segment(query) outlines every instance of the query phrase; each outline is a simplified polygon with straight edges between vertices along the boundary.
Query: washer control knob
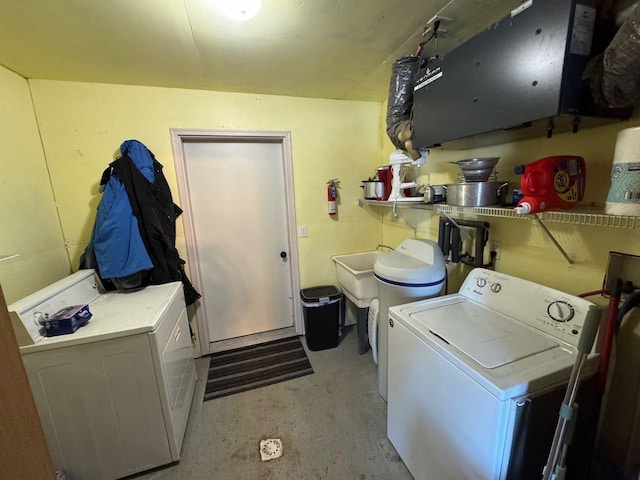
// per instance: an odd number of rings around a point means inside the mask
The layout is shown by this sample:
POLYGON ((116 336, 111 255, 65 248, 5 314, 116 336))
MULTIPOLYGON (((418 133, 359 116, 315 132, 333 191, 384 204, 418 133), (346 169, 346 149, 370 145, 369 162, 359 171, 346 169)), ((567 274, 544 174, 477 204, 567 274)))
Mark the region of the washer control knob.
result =
POLYGON ((501 284, 497 283, 493 283, 490 288, 492 292, 497 293, 501 291, 501 284))
POLYGON ((553 320, 557 322, 567 322, 571 320, 574 316, 575 312, 573 305, 565 301, 561 300, 557 300, 550 303, 547 309, 548 316, 553 320))
POLYGON ((485 278, 479 277, 477 280, 477 286, 482 288, 483 287, 486 285, 487 281, 485 278))

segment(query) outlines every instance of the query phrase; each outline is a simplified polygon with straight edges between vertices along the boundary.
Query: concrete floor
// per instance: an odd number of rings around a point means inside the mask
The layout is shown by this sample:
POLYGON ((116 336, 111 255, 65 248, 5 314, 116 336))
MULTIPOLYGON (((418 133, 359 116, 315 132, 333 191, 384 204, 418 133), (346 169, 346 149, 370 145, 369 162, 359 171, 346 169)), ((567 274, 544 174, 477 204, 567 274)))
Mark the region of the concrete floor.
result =
POLYGON ((412 478, 386 436, 386 404, 377 392, 377 371, 370 352, 358 356, 355 327, 350 327, 337 348, 307 353, 315 373, 304 377, 222 398, 202 402, 209 358, 197 359, 198 379, 195 396, 179 463, 136 477, 140 480, 187 479, 191 480, 242 479, 304 480, 308 479, 335 480, 400 480, 412 478), (283 457, 264 462, 260 459, 259 442, 267 438, 280 438, 283 443, 283 457))

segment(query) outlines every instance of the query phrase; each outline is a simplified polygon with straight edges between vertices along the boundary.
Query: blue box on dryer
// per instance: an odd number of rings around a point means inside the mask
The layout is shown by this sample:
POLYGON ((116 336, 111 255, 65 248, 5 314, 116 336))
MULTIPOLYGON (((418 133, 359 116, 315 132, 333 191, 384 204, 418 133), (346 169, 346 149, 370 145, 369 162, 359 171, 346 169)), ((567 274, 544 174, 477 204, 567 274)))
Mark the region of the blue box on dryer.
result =
POLYGON ((79 328, 85 324, 91 318, 92 314, 90 313, 88 305, 76 305, 63 308, 46 319, 44 324, 45 328, 45 332, 47 337, 62 335, 74 333, 79 328))

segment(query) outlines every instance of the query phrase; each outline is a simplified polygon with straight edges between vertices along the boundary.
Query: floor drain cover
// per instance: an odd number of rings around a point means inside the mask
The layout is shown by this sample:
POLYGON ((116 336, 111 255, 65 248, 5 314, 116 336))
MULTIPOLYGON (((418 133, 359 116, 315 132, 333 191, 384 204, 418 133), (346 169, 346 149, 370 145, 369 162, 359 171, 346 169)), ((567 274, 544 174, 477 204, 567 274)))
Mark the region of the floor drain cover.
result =
POLYGON ((267 461, 273 459, 278 458, 282 456, 283 450, 282 443, 280 439, 268 439, 260 441, 260 452, 262 461, 267 461))

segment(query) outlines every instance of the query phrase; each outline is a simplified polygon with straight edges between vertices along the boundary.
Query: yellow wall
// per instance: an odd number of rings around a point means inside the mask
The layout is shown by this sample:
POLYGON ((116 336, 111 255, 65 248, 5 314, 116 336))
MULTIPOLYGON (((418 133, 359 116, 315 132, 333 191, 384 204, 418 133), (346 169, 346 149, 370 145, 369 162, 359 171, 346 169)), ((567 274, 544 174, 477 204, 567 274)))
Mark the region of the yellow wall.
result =
MULTIPOLYGON (((6 179, 4 217, 10 225, 0 254, 23 253, 20 258, 0 263, 0 272, 12 301, 69 272, 56 212, 57 206, 73 269, 88 240, 99 196, 97 189, 100 175, 124 139, 137 138, 147 145, 164 165, 169 183, 179 204, 169 134, 169 128, 256 130, 290 130, 292 134, 297 223, 308 227, 309 238, 299 240, 302 287, 336 282, 331 255, 374 249, 378 243, 394 246, 407 237, 437 238, 437 215, 424 211, 400 210, 410 223, 417 226, 417 234, 388 210, 358 208, 357 199, 361 196, 360 181, 374 173, 375 166, 385 163, 393 148, 385 133, 383 104, 186 90, 33 80, 29 82, 44 146, 43 155, 26 80, 2 69, 0 79, 4 91, 8 92, 6 115, 2 116, 3 170, 6 179), (326 214, 325 181, 336 177, 341 180, 339 215, 332 219, 326 214), (36 218, 39 235, 31 236, 33 224, 23 220, 36 218), (48 180, 47 166, 56 196, 55 201, 48 180)), ((533 221, 481 218, 491 223, 491 236, 503 243, 496 269, 575 293, 600 287, 609 250, 640 254, 639 231, 548 223, 549 228, 576 263, 569 265, 533 221)), ((578 154, 586 158, 588 174, 586 203, 604 204, 617 131, 640 123, 638 116, 630 121, 580 131, 577 135, 559 134, 550 139, 536 139, 466 151, 431 150, 427 163, 421 168, 419 180, 435 184, 454 182, 458 170, 447 162, 475 156, 501 156, 498 168, 502 177, 517 185, 518 177, 512 173, 513 166, 553 154, 578 154)), ((185 258, 184 237, 179 224, 178 247, 185 258)))
MULTIPOLYGON (((491 238, 501 242, 501 254, 496 266, 496 270, 524 278, 575 294, 596 290, 602 287, 609 251, 617 251, 636 255, 640 254, 640 229, 629 230, 591 226, 584 226, 547 222, 549 229, 574 262, 571 266, 544 234, 542 228, 533 221, 527 220, 469 216, 463 217, 472 220, 489 221, 491 238)), ((519 186, 519 177, 513 173, 513 167, 552 155, 572 154, 584 157, 587 168, 587 182, 584 204, 603 206, 609 189, 611 168, 617 131, 640 124, 640 113, 633 119, 600 127, 580 130, 577 134, 556 134, 551 139, 541 138, 468 150, 455 150, 431 149, 426 164, 419 170, 419 180, 425 183, 439 184, 455 182, 459 168, 447 162, 469 158, 500 157, 497 167, 499 178, 509 180, 511 189, 519 186)), ((438 215, 431 212, 405 209, 401 211, 413 225, 418 225, 416 234, 402 218, 394 218, 386 208, 381 214, 384 218, 383 243, 393 246, 408 237, 427 238, 437 241, 438 215)), ((470 269, 459 265, 452 283, 454 290, 470 269)), ((389 140, 385 138, 384 146, 385 156, 394 149, 389 140)))
MULTIPOLYGON (((99 199, 98 182, 102 172, 113 158, 123 140, 135 138, 144 143, 162 164, 176 202, 180 205, 170 140, 170 128, 291 131, 292 141, 297 224, 308 226, 308 238, 299 239, 301 287, 336 283, 332 255, 368 250, 380 243, 382 228, 380 223, 356 203, 361 194, 360 181, 373 173, 381 161, 380 103, 355 102, 158 88, 31 80, 30 84, 53 185, 57 198, 62 226, 68 243, 73 267, 77 268, 78 259, 88 241, 99 199), (341 182, 339 212, 335 219, 327 214, 326 181, 337 177, 341 182)), ((182 256, 186 258, 184 232, 179 224, 177 244, 182 256)))
POLYGON ((11 303, 69 274, 70 265, 57 213, 55 200, 42 147, 27 81, 23 78, 0 66, 0 93, 2 107, 0 111, 0 216, 2 223, 0 231, 0 258, 9 255, 20 254, 16 258, 0 261, 0 280, 7 302, 11 303))

